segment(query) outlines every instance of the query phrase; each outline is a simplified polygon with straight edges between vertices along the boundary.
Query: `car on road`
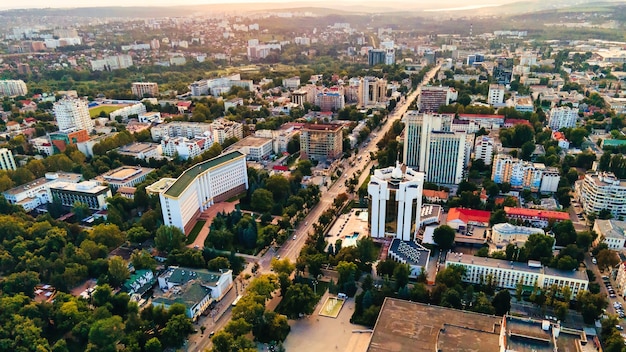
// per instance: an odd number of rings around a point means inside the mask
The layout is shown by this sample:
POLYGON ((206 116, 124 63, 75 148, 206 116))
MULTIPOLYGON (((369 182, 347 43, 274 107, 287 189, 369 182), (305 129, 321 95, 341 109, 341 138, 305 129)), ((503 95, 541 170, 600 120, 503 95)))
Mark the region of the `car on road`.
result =
POLYGON ((295 234, 293 237, 293 240, 296 240, 297 236, 295 234))
POLYGON ((215 335, 215 331, 211 331, 209 335, 209 337, 213 337, 215 335))

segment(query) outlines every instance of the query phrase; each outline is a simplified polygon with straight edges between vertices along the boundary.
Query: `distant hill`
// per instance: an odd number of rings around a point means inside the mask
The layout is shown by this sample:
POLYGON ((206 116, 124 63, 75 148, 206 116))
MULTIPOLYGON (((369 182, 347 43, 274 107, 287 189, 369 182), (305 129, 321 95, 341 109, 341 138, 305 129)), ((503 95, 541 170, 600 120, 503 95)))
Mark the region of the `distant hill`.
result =
MULTIPOLYGON (((348 0, 334 3, 329 1, 319 2, 304 2, 284 3, 270 2, 264 3, 191 5, 164 7, 100 7, 25 9, 0 11, 0 16, 66 16, 112 18, 134 18, 173 17, 219 13, 232 13, 272 11, 288 11, 309 12, 322 16, 335 14, 340 15, 378 14, 406 16, 443 17, 514 16, 531 13, 549 13, 553 11, 568 9, 572 11, 587 11, 599 8, 611 8, 625 3, 621 1, 610 1, 596 2, 588 0, 530 0, 505 3, 501 5, 467 9, 468 3, 451 4, 447 1, 445 8, 439 7, 437 2, 429 2, 398 0, 386 2, 382 1, 371 1, 364 5, 362 3, 348 0)), ((503 2, 495 0, 491 2, 498 4, 503 2)), ((480 5, 480 1, 471 5, 480 5)))

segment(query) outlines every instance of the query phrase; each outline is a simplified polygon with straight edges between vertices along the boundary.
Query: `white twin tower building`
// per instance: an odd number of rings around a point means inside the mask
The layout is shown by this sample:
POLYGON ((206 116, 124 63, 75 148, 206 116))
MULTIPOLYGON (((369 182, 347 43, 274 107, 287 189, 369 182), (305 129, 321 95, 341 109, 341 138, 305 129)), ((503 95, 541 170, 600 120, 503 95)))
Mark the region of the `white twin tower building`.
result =
POLYGON ((370 218, 371 238, 393 237, 404 241, 412 241, 414 235, 419 228, 422 203, 422 194, 425 175, 423 172, 418 172, 397 162, 395 167, 391 167, 375 170, 368 185, 368 193, 371 198, 369 213, 370 218))

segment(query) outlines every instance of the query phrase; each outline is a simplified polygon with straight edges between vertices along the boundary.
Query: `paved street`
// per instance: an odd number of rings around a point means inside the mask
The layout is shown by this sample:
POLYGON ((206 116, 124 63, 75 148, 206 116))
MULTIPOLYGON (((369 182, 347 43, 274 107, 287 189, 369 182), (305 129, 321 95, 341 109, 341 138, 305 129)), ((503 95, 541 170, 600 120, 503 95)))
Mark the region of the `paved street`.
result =
POLYGON ((586 252, 584 262, 587 268, 588 269, 592 270, 597 279, 594 281, 600 285, 600 292, 606 295, 609 304, 607 308, 607 313, 612 314, 617 314, 613 306, 614 302, 619 302, 626 308, 626 304, 623 298, 619 294, 614 298, 610 298, 608 291, 602 280, 602 276, 610 276, 611 285, 615 288, 616 286, 611 274, 610 271, 600 272, 599 267, 595 264, 592 263, 591 256, 586 252))

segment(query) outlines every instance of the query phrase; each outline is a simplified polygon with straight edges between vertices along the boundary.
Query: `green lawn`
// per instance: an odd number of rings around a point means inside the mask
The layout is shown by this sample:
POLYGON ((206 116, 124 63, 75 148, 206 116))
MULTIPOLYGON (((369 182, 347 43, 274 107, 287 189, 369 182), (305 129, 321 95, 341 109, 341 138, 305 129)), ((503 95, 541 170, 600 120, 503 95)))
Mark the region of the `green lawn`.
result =
POLYGON ((197 237, 199 233, 205 224, 207 222, 203 220, 199 221, 198 221, 192 229, 187 238, 187 239, 186 243, 189 244, 193 243, 197 237))
POLYGON ((99 115, 103 110, 106 114, 110 114, 112 112, 121 108, 120 106, 99 106, 91 109, 89 110, 91 118, 98 117, 99 115))

